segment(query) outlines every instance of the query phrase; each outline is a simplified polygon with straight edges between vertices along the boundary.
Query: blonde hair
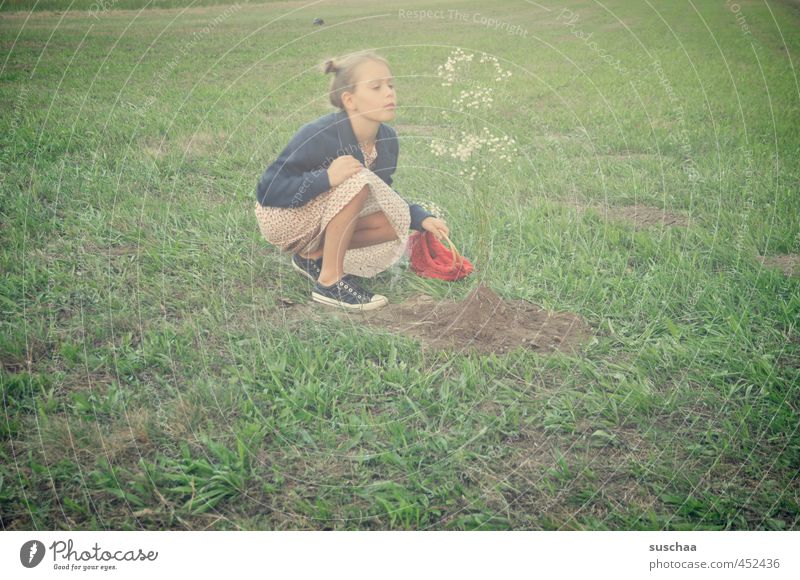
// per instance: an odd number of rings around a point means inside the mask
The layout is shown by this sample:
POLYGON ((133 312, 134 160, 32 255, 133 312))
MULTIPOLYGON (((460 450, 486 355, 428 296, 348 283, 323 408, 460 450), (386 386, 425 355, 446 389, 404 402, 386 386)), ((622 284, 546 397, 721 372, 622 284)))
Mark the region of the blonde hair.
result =
POLYGON ((374 61, 383 62, 388 68, 389 64, 385 58, 371 51, 366 51, 347 55, 341 58, 326 60, 323 66, 323 74, 334 73, 329 90, 329 98, 332 105, 343 110, 345 109, 341 99, 343 92, 353 92, 355 89, 355 84, 357 80, 355 77, 355 71, 358 66, 365 62, 374 61))

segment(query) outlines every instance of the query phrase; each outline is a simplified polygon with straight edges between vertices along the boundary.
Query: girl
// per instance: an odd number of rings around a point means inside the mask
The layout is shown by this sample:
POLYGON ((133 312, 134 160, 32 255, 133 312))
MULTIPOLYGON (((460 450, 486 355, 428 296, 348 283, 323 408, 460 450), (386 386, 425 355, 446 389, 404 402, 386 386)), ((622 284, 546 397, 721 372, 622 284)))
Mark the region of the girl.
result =
POLYGON ((400 147, 395 130, 383 122, 393 120, 397 102, 393 78, 385 59, 371 51, 325 62, 324 72, 334 74, 330 87, 330 102, 339 109, 302 126, 273 163, 266 169, 258 183, 255 210, 261 233, 268 242, 292 254, 293 267, 313 281, 312 300, 350 310, 371 310, 388 304, 387 297, 364 290, 353 276, 372 277, 393 265, 405 253, 409 227, 419 231, 430 231, 440 239, 450 233, 447 224, 418 205, 409 205, 391 186, 400 147))

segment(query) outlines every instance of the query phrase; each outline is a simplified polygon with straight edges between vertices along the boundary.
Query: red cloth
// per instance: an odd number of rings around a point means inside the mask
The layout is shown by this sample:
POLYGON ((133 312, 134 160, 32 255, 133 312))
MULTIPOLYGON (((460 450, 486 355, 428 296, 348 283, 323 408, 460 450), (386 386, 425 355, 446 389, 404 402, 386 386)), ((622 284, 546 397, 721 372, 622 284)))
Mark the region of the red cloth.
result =
POLYGON ((473 271, 473 265, 465 258, 461 256, 455 265, 452 251, 441 243, 432 232, 426 231, 413 234, 409 236, 407 247, 407 253, 410 257, 410 266, 415 273, 421 276, 441 279, 449 281, 454 281, 467 276, 473 271))

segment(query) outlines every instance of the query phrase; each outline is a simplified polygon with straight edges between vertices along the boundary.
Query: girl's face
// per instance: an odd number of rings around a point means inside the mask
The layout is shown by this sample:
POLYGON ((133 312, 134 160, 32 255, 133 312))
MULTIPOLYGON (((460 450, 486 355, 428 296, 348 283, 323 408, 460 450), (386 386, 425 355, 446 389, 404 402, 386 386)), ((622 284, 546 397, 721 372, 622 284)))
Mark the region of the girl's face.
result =
POLYGON ((378 122, 387 121, 393 119, 395 115, 396 95, 394 85, 394 80, 389 69, 384 63, 377 61, 368 61, 359 65, 355 71, 356 80, 353 93, 345 92, 342 97, 343 102, 348 112, 378 122))

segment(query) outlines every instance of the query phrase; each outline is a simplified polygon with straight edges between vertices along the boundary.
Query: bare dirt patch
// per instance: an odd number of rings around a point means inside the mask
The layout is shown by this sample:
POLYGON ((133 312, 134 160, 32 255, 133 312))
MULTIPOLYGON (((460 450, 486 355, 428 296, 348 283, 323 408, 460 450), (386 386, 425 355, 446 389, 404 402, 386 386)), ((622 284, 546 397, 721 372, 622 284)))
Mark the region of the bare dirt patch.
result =
POLYGON ((214 132, 198 131, 178 141, 176 144, 177 149, 187 157, 193 157, 216 156, 224 147, 227 140, 226 134, 218 131, 214 132))
POLYGON ((593 156, 602 160, 623 161, 633 160, 637 161, 646 160, 657 160, 664 157, 662 154, 661 156, 650 153, 635 153, 632 152, 628 153, 619 153, 597 154, 593 156))
POLYGON ((505 441, 502 446, 502 456, 490 461, 473 475, 480 486, 488 488, 487 504, 498 510, 507 510, 515 514, 514 529, 539 529, 543 521, 560 522, 561 529, 583 529, 581 522, 587 518, 603 521, 613 515, 631 518, 658 506, 658 499, 630 473, 628 464, 641 465, 652 450, 634 429, 615 429, 611 440, 592 436, 596 429, 587 425, 570 437, 548 433, 535 429, 523 429, 517 439, 505 441), (566 450, 570 451, 563 463, 559 463, 558 456, 566 450))
POLYGON ((227 134, 219 131, 215 132, 198 131, 189 135, 173 140, 168 137, 149 136, 142 141, 142 148, 144 152, 154 159, 161 159, 172 152, 177 153, 186 158, 210 157, 217 156, 224 147, 227 140, 227 134))
POLYGON ((638 204, 633 206, 613 207, 605 207, 609 219, 622 220, 628 221, 633 223, 635 227, 666 226, 687 226, 690 222, 690 218, 686 215, 668 211, 660 208, 650 207, 638 204))
POLYGON ((167 140, 159 137, 147 137, 142 144, 142 150, 150 157, 154 159, 162 159, 167 155, 169 147, 167 140))
POLYGON ((439 301, 425 294, 418 294, 401 303, 389 304, 378 310, 358 313, 328 308, 321 310, 318 305, 298 305, 282 302, 288 317, 304 317, 313 309, 319 315, 330 315, 372 328, 389 330, 419 340, 425 349, 468 351, 484 354, 506 354, 519 347, 542 353, 558 352, 575 353, 592 334, 590 327, 576 314, 568 312, 549 312, 534 303, 522 300, 505 301, 485 285, 479 285, 462 301, 439 301))
POLYGON ((787 276, 800 276, 800 255, 796 254, 785 254, 783 255, 764 256, 758 255, 757 258, 762 264, 768 267, 778 268, 787 276))
POLYGON ((627 206, 588 205, 575 201, 567 201, 563 204, 569 206, 581 213, 591 209, 607 220, 628 222, 638 229, 656 226, 677 226, 684 227, 691 225, 691 217, 683 213, 672 212, 665 209, 638 204, 627 206))

